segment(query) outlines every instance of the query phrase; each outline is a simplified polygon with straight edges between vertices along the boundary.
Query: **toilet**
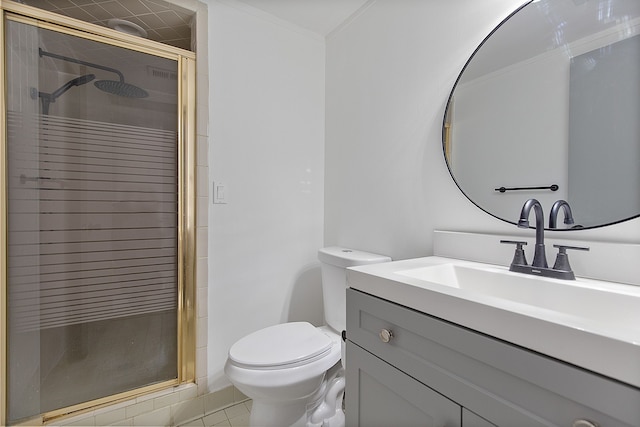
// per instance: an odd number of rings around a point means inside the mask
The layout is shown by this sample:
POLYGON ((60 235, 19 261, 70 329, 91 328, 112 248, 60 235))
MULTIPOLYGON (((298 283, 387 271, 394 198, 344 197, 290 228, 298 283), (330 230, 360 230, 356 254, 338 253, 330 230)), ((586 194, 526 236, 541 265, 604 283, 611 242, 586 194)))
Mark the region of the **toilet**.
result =
POLYGON ((225 373, 233 385, 253 401, 250 419, 250 426, 305 427, 344 427, 344 414, 342 410, 342 400, 344 388, 344 367, 342 331, 346 329, 346 267, 392 261, 389 257, 340 247, 328 247, 319 250, 318 257, 321 263, 325 326, 316 327, 307 322, 292 322, 271 326, 252 333, 240 339, 230 348, 225 367, 225 373))

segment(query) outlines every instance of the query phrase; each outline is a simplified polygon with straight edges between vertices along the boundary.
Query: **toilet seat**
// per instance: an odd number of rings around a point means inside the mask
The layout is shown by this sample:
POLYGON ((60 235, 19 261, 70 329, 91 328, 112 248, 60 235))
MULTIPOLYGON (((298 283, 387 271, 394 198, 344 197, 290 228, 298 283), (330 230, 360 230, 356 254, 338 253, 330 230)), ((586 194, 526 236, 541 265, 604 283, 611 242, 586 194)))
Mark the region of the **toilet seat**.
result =
POLYGON ((291 322, 276 325, 259 330, 244 337, 235 343, 229 351, 229 359, 236 366, 249 369, 264 370, 284 369, 306 365, 330 355, 334 342, 325 334, 308 322, 291 322))

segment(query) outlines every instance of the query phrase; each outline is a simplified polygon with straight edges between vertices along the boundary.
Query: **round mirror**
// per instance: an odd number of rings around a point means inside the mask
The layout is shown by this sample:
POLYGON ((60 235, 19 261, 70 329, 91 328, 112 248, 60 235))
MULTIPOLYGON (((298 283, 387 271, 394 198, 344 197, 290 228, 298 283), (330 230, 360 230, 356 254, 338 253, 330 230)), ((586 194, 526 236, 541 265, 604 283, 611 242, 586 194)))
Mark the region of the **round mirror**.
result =
POLYGON ((445 157, 452 176, 463 193, 480 208, 498 218, 515 224, 525 200, 534 198, 540 201, 547 216, 547 228, 580 229, 603 226, 637 217, 640 211, 640 0, 533 0, 520 8, 506 19, 485 39, 467 62, 451 93, 445 114, 443 128, 443 145, 445 157), (566 201, 571 209, 551 209, 557 201, 566 201), (570 211, 574 223, 565 224, 570 211), (558 216, 548 223, 551 210, 558 216))

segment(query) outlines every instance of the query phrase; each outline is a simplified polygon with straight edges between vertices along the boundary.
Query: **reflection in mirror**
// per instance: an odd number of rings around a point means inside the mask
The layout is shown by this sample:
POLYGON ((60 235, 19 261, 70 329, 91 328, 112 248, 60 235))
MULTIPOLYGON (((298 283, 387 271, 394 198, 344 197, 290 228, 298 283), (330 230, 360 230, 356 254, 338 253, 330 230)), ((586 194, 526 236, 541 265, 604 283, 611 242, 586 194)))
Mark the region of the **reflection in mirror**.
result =
POLYGON ((559 229, 581 229, 602 226, 626 220, 640 215, 640 29, 640 0, 540 0, 527 3, 515 12, 488 36, 468 61, 451 93, 443 124, 443 146, 448 167, 456 183, 467 197, 487 213, 514 224, 520 208, 528 198, 537 198, 548 213, 556 200, 567 200, 573 214, 574 224, 557 223, 559 229))

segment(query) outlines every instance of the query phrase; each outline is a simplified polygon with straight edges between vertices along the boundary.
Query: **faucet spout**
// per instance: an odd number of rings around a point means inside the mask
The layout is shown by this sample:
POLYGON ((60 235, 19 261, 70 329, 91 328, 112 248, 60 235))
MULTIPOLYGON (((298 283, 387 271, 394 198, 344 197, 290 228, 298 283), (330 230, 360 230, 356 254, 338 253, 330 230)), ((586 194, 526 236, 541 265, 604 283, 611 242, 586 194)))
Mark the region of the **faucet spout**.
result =
POLYGON ((557 200, 552 206, 550 213, 549 220, 549 228, 553 229, 557 228, 557 217, 560 210, 562 207, 564 214, 564 224, 570 225, 575 223, 574 222, 571 209, 568 203, 564 200, 557 200))
POLYGON ((531 209, 533 209, 536 217, 536 240, 534 254, 534 258, 532 263, 532 267, 548 268, 548 266, 545 252, 544 239, 544 216, 542 207, 539 201, 535 199, 529 199, 523 205, 518 223, 518 227, 523 228, 529 228, 529 217, 531 209))

